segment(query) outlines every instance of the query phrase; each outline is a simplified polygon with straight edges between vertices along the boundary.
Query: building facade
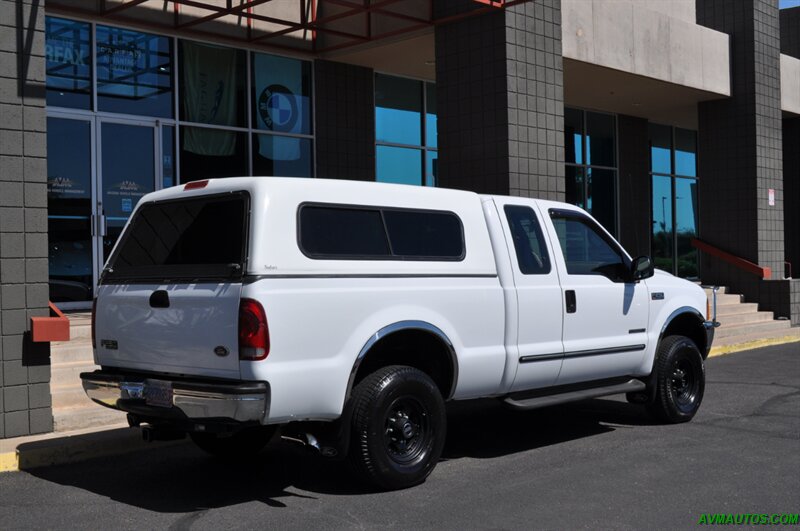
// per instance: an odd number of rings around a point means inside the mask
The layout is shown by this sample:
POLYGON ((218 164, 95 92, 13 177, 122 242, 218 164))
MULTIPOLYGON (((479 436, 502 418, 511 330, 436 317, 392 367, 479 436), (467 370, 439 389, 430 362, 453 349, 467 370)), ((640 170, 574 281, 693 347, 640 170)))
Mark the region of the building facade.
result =
POLYGON ((217 2, 107 0, 0 0, 0 390, 0 438, 51 431, 49 345, 30 340, 30 317, 48 314, 48 300, 65 309, 88 309, 105 259, 139 198, 150 191, 204 178, 244 175, 371 180, 569 201, 590 211, 633 255, 650 254, 658 267, 679 276, 732 287, 798 326, 800 320, 800 225, 800 8, 778 10, 778 0, 391 0, 360 2, 353 0, 251 0, 220 8, 217 2))

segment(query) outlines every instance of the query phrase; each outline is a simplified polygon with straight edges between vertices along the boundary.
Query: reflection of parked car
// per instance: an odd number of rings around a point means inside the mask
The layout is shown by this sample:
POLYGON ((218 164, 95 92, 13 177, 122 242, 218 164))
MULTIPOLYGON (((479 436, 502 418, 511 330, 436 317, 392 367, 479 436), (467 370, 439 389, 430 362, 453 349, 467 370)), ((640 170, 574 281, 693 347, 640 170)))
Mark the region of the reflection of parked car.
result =
POLYGON ((79 240, 75 241, 58 241, 50 243, 49 250, 50 300, 57 302, 88 301, 92 299, 92 249, 90 240, 79 240))
POLYGON ((622 392, 664 423, 686 422, 697 412, 705 389, 704 363, 714 332, 704 291, 697 285, 653 269, 649 257, 631 258, 591 216, 573 205, 516 197, 484 196, 462 191, 370 183, 270 178, 237 178, 195 182, 150 194, 141 200, 104 270, 94 308, 95 358, 102 370, 80 375, 88 395, 98 403, 128 412, 131 425, 144 425, 147 440, 190 436, 199 447, 217 455, 240 456, 260 450, 280 425, 284 435, 303 440, 327 456, 348 456, 365 479, 383 488, 406 487, 423 481, 436 465, 444 445, 446 426, 445 401, 495 396, 513 409, 528 409, 622 392))

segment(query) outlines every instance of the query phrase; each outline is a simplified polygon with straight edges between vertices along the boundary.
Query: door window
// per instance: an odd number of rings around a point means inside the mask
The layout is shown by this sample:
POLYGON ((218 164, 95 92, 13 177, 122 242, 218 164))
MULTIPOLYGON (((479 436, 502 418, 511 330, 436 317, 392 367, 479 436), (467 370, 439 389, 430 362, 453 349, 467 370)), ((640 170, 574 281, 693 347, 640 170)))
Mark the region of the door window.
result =
POLYGON ((50 299, 56 303, 87 301, 92 299, 93 274, 92 219, 92 174, 91 121, 64 119, 51 117, 47 119, 48 152, 47 169, 49 255, 50 299))
POLYGON ((628 268, 625 259, 618 249, 609 242, 607 236, 590 220, 581 216, 551 211, 551 215, 565 261, 568 275, 602 275, 613 281, 624 281, 627 277, 628 268))
POLYGON ((551 269, 550 260, 540 225, 533 210, 529 207, 522 206, 506 205, 504 208, 515 248, 519 268, 522 273, 527 275, 542 274, 548 274, 551 269))

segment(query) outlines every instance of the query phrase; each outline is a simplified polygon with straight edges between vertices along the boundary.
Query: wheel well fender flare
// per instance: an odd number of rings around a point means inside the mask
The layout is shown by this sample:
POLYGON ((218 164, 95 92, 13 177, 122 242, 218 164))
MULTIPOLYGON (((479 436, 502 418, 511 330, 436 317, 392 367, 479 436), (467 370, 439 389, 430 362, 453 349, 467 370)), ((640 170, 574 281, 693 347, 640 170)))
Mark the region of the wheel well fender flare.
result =
POLYGON ((387 337, 397 332, 413 330, 426 332, 436 337, 445 347, 451 364, 452 374, 452 381, 445 400, 450 399, 454 394, 458 379, 458 358, 453 343, 447 335, 438 327, 428 322, 419 320, 405 320, 393 323, 383 327, 369 338, 359 352, 354 363, 349 376, 345 398, 345 403, 349 400, 359 368, 364 360, 375 345, 387 337))

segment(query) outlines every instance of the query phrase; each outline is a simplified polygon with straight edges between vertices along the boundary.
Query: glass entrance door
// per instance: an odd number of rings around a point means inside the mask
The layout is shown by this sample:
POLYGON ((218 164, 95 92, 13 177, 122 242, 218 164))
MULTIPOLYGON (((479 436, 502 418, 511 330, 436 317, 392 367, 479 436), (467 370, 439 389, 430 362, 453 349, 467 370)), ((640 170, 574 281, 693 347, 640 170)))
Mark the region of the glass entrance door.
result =
POLYGON ((98 181, 98 254, 97 272, 101 270, 133 209, 142 196, 155 190, 156 177, 157 131, 155 124, 108 121, 100 120, 100 171, 98 181))
POLYGON ((171 168, 173 128, 169 126, 160 127, 157 121, 111 119, 73 113, 53 113, 48 118, 48 217, 49 249, 50 299, 64 309, 77 309, 90 307, 100 273, 105 262, 131 213, 142 196, 154 190, 165 173, 172 183, 171 168), (162 158, 163 150, 171 164, 157 164, 162 158))
POLYGON ((65 118, 52 116, 47 118, 48 155, 47 162, 48 218, 49 250, 50 300, 66 308, 76 303, 80 305, 92 300, 94 289, 94 265, 95 261, 93 241, 94 207, 94 118, 65 118))

